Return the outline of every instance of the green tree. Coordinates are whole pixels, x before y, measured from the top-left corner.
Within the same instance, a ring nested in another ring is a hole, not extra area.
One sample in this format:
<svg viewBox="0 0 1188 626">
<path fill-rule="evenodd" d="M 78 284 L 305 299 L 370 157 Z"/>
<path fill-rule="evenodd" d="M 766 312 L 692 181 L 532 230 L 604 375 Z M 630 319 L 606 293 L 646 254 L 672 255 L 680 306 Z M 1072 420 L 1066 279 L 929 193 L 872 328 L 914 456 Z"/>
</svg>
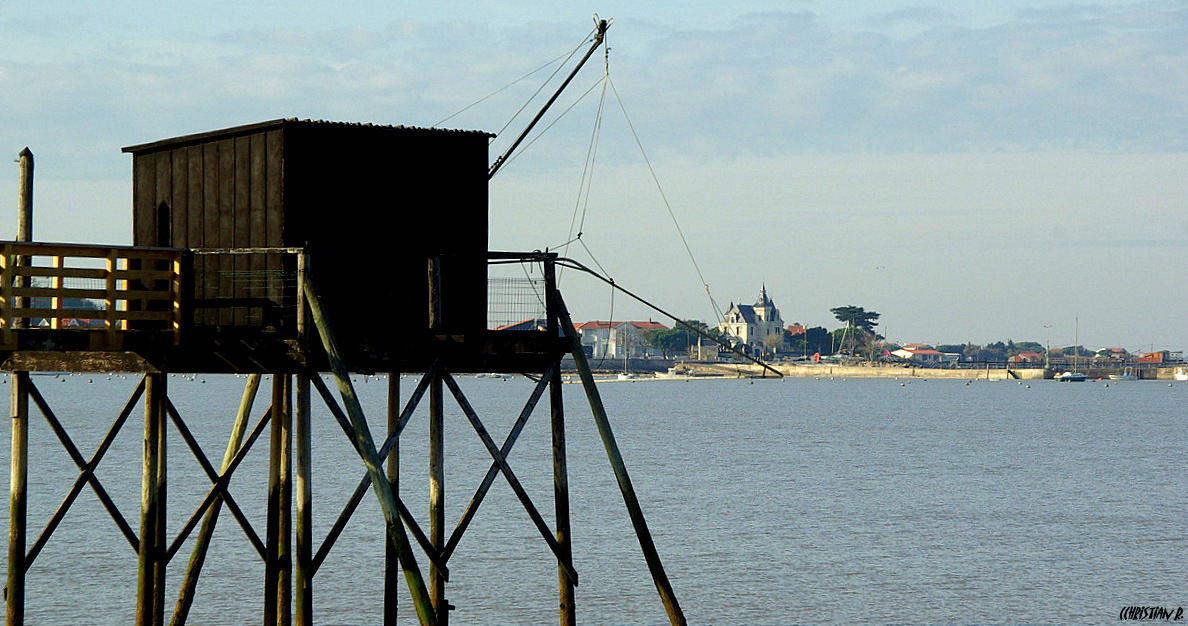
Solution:
<svg viewBox="0 0 1188 626">
<path fill-rule="evenodd" d="M 880 317 L 879 313 L 871 311 L 867 311 L 862 307 L 847 305 L 849 306 L 836 307 L 829 310 L 839 321 L 844 323 L 850 328 L 854 328 L 864 330 L 870 333 L 875 333 L 876 320 Z"/>
<path fill-rule="evenodd" d="M 1042 354 L 1045 349 L 1042 343 L 1031 341 L 1023 341 L 1015 343 L 1015 347 L 1020 351 L 1031 351 Z"/>
<path fill-rule="evenodd" d="M 856 353 L 865 348 L 868 352 L 868 358 L 870 349 L 879 338 L 874 329 L 881 314 L 871 311 L 867 311 L 862 307 L 849 305 L 830 309 L 835 318 L 846 324 L 838 344 L 840 350 Z"/>
</svg>

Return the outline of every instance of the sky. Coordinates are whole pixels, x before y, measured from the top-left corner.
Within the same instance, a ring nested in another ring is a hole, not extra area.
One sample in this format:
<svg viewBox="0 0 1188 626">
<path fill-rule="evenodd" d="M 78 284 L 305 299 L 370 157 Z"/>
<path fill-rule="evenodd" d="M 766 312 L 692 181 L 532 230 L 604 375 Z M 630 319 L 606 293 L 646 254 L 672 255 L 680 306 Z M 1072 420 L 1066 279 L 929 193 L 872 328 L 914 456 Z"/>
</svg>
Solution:
<svg viewBox="0 0 1188 626">
<path fill-rule="evenodd" d="M 15 238 L 19 151 L 28 145 L 36 159 L 34 237 L 40 241 L 124 244 L 131 242 L 131 160 L 123 146 L 284 117 L 479 130 L 497 133 L 488 156 L 494 162 L 544 102 L 530 99 L 557 65 L 533 71 L 588 45 L 593 13 L 612 21 L 606 40 L 531 137 L 490 183 L 491 250 L 553 250 L 607 273 L 619 284 L 678 317 L 712 322 L 732 302 L 752 304 L 763 286 L 789 322 L 838 327 L 828 309 L 852 304 L 881 314 L 879 331 L 894 342 L 983 343 L 1007 339 L 1143 350 L 1188 350 L 1186 268 L 1188 233 L 1188 1 L 869 1 L 605 2 L 588 6 L 537 0 L 474 2 L 207 2 L 182 4 L 128 0 L 116 3 L 49 0 L 0 8 L 0 150 L 12 155 L 0 169 L 0 238 Z M 577 272 L 565 272 L 560 287 L 576 320 L 665 318 Z"/>
</svg>

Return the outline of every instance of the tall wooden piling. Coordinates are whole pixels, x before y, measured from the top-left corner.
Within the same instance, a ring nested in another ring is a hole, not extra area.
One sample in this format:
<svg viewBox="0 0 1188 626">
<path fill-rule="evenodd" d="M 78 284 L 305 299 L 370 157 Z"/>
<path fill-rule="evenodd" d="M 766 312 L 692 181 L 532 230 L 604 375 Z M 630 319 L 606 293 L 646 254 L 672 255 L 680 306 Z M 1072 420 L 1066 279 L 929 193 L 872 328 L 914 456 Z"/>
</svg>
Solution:
<svg viewBox="0 0 1188 626">
<path fill-rule="evenodd" d="M 296 557 L 294 567 L 294 589 L 295 605 L 294 622 L 299 626 L 313 626 L 313 580 L 312 560 L 313 556 L 312 517 L 312 450 L 310 390 L 310 381 L 308 375 L 297 375 L 296 380 L 296 401 L 294 421 L 295 447 L 295 475 L 294 494 L 296 513 L 295 523 Z"/>
<path fill-rule="evenodd" d="M 571 530 L 563 392 L 559 360 L 549 381 L 552 435 L 555 513 L 556 521 L 556 539 L 561 552 L 562 560 L 558 567 L 559 591 L 559 622 L 561 626 L 572 626 L 576 623 L 575 596 L 575 583 L 564 564 L 572 562 Z M 550 337 L 557 337 L 561 331 L 555 303 L 551 297 L 546 302 L 547 332 Z M 553 293 L 556 288 L 555 268 L 550 262 L 544 266 L 546 293 Z"/>
<path fill-rule="evenodd" d="M 11 377 L 11 448 L 9 554 L 6 586 L 4 590 L 6 605 L 6 621 L 8 625 L 23 624 L 24 613 L 26 554 L 27 471 L 28 467 L 28 396 L 29 376 L 28 372 L 14 371 Z M 20 173 L 17 241 L 32 242 L 33 208 L 33 181 L 34 161 L 32 153 L 27 146 L 19 154 Z M 5 322 L 17 327 L 25 327 L 26 319 L 19 318 Z M 22 287 L 28 285 L 28 277 L 19 276 L 17 285 Z M 23 306 L 24 297 L 14 298 L 16 307 Z M 17 266 L 27 265 L 28 259 L 22 257 L 17 260 Z"/>
<path fill-rule="evenodd" d="M 145 376 L 145 420 L 144 425 L 140 531 L 138 557 L 138 579 L 136 625 L 141 626 L 158 626 L 164 623 L 164 577 L 165 561 L 164 512 L 165 469 L 162 454 L 165 449 L 165 428 L 167 391 L 165 374 L 148 372 Z"/>
<path fill-rule="evenodd" d="M 398 547 L 390 536 L 385 533 L 384 626 L 396 626 L 400 591 L 400 571 Z M 391 372 L 388 376 L 388 408 L 387 412 L 388 438 L 393 437 L 396 433 L 401 415 L 399 373 Z M 399 499 L 399 457 L 400 451 L 399 438 L 392 446 L 387 459 L 387 474 L 390 488 L 395 497 Z"/>
<path fill-rule="evenodd" d="M 295 528 L 294 601 L 295 609 L 294 620 L 298 626 L 313 626 L 313 569 L 312 484 L 311 377 L 318 375 L 303 372 L 296 376 L 294 428 L 296 440 L 295 449 Z M 307 270 L 307 255 L 303 252 L 297 255 L 297 297 L 296 326 L 298 343 L 303 353 L 309 350 L 308 320 L 304 289 Z"/>
<path fill-rule="evenodd" d="M 7 582 L 5 587 L 6 613 L 6 623 L 10 626 L 24 624 L 25 572 L 26 537 L 28 432 L 28 397 L 29 373 L 17 371 L 11 374 L 11 430 L 10 511 Z"/>
<path fill-rule="evenodd" d="M 290 545 L 291 477 L 291 410 L 290 375 L 274 374 L 273 387 L 267 526 L 267 545 L 265 577 L 265 605 L 264 624 L 286 626 L 291 622 L 291 549 Z"/>
<path fill-rule="evenodd" d="M 429 374 L 432 378 L 430 385 L 429 426 L 429 499 L 430 539 L 433 548 L 439 555 L 445 545 L 445 522 L 444 513 L 445 487 L 444 464 L 444 417 L 442 376 L 435 370 Z M 441 276 L 440 258 L 430 257 L 428 263 L 429 327 L 431 333 L 438 332 L 442 323 Z M 448 602 L 445 597 L 446 574 L 431 562 L 429 591 L 438 624 L 444 625 L 448 623 Z"/>
</svg>

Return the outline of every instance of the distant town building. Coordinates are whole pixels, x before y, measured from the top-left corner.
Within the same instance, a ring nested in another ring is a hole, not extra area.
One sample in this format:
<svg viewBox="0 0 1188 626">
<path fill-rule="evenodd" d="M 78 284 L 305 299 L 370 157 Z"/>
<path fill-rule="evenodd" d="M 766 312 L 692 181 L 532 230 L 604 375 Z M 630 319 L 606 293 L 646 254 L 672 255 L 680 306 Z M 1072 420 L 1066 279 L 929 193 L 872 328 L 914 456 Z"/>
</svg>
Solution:
<svg viewBox="0 0 1188 626">
<path fill-rule="evenodd" d="M 1029 350 L 1022 350 L 1007 359 L 1011 363 L 1042 363 L 1044 359 L 1043 355 L 1037 352 Z"/>
<path fill-rule="evenodd" d="M 604 358 L 644 357 L 660 352 L 653 349 L 642 335 L 644 331 L 669 329 L 665 325 L 652 321 L 643 322 L 639 321 L 590 321 L 577 326 L 583 346 L 588 347 L 591 358 L 599 359 Z"/>
<path fill-rule="evenodd" d="M 944 359 L 944 354 L 931 348 L 914 349 L 902 348 L 893 351 L 889 354 L 908 361 L 923 363 L 941 363 Z"/>
<path fill-rule="evenodd" d="M 1119 348 L 1102 348 L 1096 351 L 1095 358 L 1112 360 L 1115 361 L 1125 361 L 1130 357 L 1130 353 L 1124 348 L 1117 347 Z"/>
<path fill-rule="evenodd" d="M 1144 353 L 1139 356 L 1138 363 L 1147 363 L 1160 364 L 1172 362 L 1177 362 L 1182 360 L 1182 353 L 1172 353 L 1166 350 L 1156 352 Z"/>
<path fill-rule="evenodd" d="M 776 335 L 783 339 L 784 325 L 777 308 L 768 296 L 764 284 L 754 305 L 736 304 L 732 302 L 724 317 L 725 321 L 718 325 L 719 331 L 734 338 L 751 352 L 760 353 L 765 349 L 764 342 L 769 336 Z"/>
</svg>

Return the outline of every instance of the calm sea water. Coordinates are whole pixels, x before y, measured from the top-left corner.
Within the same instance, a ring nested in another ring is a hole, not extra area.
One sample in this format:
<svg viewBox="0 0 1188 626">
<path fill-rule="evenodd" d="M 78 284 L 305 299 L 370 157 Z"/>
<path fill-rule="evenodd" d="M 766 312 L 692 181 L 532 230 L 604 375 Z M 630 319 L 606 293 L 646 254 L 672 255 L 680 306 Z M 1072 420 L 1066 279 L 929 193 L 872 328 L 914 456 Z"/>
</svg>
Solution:
<svg viewBox="0 0 1188 626">
<path fill-rule="evenodd" d="M 782 381 L 711 380 L 604 384 L 600 388 L 659 551 L 690 623 L 1113 623 L 1126 605 L 1188 606 L 1188 385 L 1153 382 L 1068 384 L 997 382 L 791 379 Z M 579 385 L 566 385 L 578 618 L 589 623 L 662 623 L 666 621 Z M 453 558 L 447 593 L 456 623 L 556 623 L 557 565 L 505 481 L 499 478 Z M 136 556 L 88 488 L 28 573 L 28 623 L 130 624 L 135 610 Z M 383 524 L 370 493 L 314 580 L 316 622 L 323 624 L 380 623 Z M 224 512 L 190 620 L 196 624 L 256 623 L 260 617 L 264 569 L 236 523 Z M 134 387 L 134 379 L 79 376 L 34 379 L 87 458 Z M 232 377 L 170 378 L 170 397 L 217 466 L 245 379 Z M 314 522 L 319 543 L 364 470 L 332 419 L 315 412 Z M 30 544 L 79 473 L 35 412 L 30 437 Z M 491 462 L 477 436 L 447 397 L 447 518 L 457 520 Z M 138 526 L 142 409 L 138 409 L 96 472 L 135 530 Z M 548 411 L 541 406 L 508 459 L 546 519 L 553 519 Z M 532 390 L 528 380 L 461 379 L 460 383 L 497 441 L 501 441 Z M 210 486 L 182 441 L 170 427 L 169 527 L 175 534 Z M 402 496 L 418 516 L 428 512 L 425 409 L 410 424 L 402 449 Z M 267 434 L 232 481 L 231 492 L 263 534 Z M 359 378 L 356 382 L 377 432 L 383 419 L 385 381 Z M 171 603 L 190 550 L 188 543 L 168 570 Z M 406 593 L 400 607 L 407 623 L 416 623 Z M 263 412 L 268 396 L 266 379 L 255 414 Z M 0 451 L 7 472 L 9 448 Z"/>
</svg>

